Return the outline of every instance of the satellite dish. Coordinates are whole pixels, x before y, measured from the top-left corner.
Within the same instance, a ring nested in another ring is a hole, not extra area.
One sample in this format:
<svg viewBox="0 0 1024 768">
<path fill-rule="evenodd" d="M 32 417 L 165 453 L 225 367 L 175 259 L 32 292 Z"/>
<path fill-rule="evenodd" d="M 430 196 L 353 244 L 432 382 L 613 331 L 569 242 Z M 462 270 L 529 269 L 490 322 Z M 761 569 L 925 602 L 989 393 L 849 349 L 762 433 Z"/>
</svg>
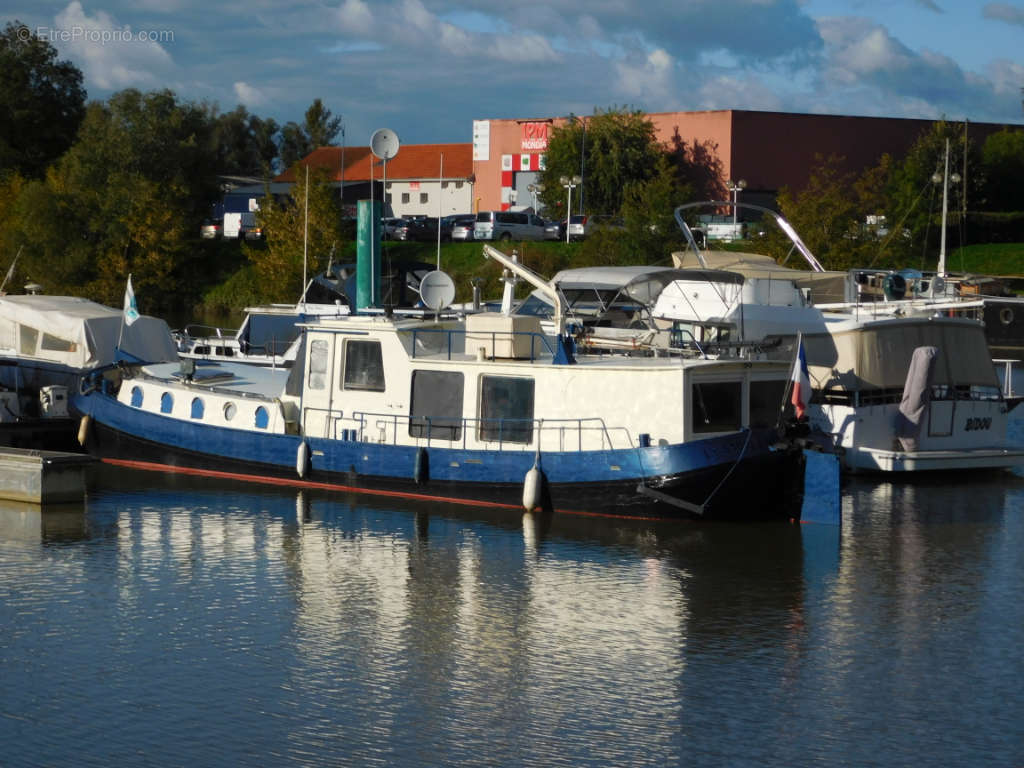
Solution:
<svg viewBox="0 0 1024 768">
<path fill-rule="evenodd" d="M 400 144 L 397 134 L 392 130 L 384 128 L 375 131 L 371 137 L 370 144 L 371 151 L 378 159 L 388 160 L 394 157 L 398 152 Z"/>
<path fill-rule="evenodd" d="M 455 296 L 455 285 L 451 278 L 443 271 L 435 270 L 425 274 L 420 283 L 419 290 L 420 296 L 425 306 L 434 311 L 438 311 L 445 308 L 451 304 Z"/>
</svg>

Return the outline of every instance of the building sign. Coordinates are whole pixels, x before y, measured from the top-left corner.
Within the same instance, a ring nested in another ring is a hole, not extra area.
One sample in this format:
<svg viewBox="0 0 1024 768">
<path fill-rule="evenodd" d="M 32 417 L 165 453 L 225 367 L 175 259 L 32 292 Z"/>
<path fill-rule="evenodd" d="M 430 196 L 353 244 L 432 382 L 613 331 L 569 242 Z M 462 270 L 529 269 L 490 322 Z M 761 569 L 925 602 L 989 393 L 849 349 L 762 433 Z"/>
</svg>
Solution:
<svg viewBox="0 0 1024 768">
<path fill-rule="evenodd" d="M 523 152 L 538 151 L 546 151 L 548 144 L 548 133 L 550 124 L 547 122 L 522 123 L 522 135 L 521 148 Z"/>
<path fill-rule="evenodd" d="M 420 182 L 416 181 L 409 182 L 409 187 L 410 191 L 420 191 Z"/>
<path fill-rule="evenodd" d="M 473 121 L 473 161 L 489 161 L 490 132 L 490 121 Z"/>
</svg>

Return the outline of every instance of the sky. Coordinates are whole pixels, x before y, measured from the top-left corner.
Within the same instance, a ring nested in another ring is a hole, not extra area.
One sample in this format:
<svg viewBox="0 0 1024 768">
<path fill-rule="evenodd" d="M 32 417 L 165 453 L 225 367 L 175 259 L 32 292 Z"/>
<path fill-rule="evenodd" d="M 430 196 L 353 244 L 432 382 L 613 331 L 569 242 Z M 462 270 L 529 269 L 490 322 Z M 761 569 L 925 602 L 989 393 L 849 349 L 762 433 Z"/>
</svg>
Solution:
<svg viewBox="0 0 1024 768">
<path fill-rule="evenodd" d="M 389 127 L 404 143 L 471 142 L 473 120 L 581 115 L 622 106 L 650 113 L 726 109 L 1024 123 L 1024 2 L 957 0 L 546 0 L 537 3 L 478 0 L 253 0 L 222 5 L 203 0 L 1 0 L 4 21 L 19 20 L 82 70 L 89 99 L 104 99 L 121 88 L 172 89 L 182 100 L 211 103 L 228 112 L 240 104 L 259 116 L 298 123 L 315 97 L 343 121 L 346 145 L 367 145 L 374 130 Z"/>
</svg>

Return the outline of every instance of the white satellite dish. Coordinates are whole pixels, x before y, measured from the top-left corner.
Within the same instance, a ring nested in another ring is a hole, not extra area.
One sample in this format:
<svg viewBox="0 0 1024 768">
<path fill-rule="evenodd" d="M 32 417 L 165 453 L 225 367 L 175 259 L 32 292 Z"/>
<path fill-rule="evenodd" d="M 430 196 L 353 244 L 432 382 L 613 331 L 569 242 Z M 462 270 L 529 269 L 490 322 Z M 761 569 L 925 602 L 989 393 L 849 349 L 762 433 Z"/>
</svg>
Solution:
<svg viewBox="0 0 1024 768">
<path fill-rule="evenodd" d="M 375 131 L 371 137 L 370 144 L 371 152 L 378 158 L 384 160 L 388 160 L 394 157 L 399 152 L 400 144 L 397 134 L 393 131 L 385 128 Z"/>
<path fill-rule="evenodd" d="M 435 270 L 426 274 L 421 280 L 419 288 L 420 297 L 426 307 L 434 311 L 438 311 L 449 306 L 455 298 L 455 285 L 449 275 L 439 270 Z"/>
</svg>

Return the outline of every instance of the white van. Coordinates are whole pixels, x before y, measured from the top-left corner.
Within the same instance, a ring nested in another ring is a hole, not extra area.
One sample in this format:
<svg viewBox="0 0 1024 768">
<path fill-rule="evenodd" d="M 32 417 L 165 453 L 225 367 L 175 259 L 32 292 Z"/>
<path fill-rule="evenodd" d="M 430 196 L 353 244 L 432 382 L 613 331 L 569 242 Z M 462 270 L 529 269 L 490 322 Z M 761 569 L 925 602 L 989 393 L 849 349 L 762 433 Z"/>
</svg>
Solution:
<svg viewBox="0 0 1024 768">
<path fill-rule="evenodd" d="M 507 211 L 483 211 L 477 213 L 473 232 L 474 240 L 514 240 L 518 241 L 529 240 L 545 240 L 545 221 L 535 214 L 522 211 L 517 212 Z"/>
</svg>

